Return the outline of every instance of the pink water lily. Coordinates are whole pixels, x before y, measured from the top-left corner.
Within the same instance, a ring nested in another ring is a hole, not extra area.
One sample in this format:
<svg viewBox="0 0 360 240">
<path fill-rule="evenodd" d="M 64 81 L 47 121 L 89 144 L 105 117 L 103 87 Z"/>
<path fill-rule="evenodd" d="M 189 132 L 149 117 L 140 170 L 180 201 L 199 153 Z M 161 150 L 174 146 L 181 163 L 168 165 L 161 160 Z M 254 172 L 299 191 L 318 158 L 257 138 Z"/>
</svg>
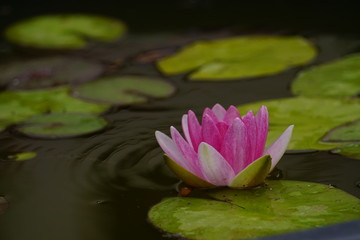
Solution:
<svg viewBox="0 0 360 240">
<path fill-rule="evenodd" d="M 271 172 L 284 153 L 290 140 L 293 128 L 293 125 L 289 126 L 266 150 L 265 146 L 268 133 L 268 112 L 266 107 L 263 105 L 255 116 L 251 110 L 246 115 L 241 116 L 237 108 L 231 105 L 226 111 L 220 104 L 216 104 L 212 109 L 206 108 L 203 113 L 201 125 L 193 111 L 190 111 L 182 117 L 182 128 L 184 137 L 173 127 L 170 128 L 171 138 L 157 130 L 155 134 L 159 144 L 166 154 L 165 161 L 168 166 L 178 177 L 191 186 L 198 187 L 228 186 L 234 188 L 246 188 L 256 186 L 262 184 L 269 172 Z"/>
</svg>

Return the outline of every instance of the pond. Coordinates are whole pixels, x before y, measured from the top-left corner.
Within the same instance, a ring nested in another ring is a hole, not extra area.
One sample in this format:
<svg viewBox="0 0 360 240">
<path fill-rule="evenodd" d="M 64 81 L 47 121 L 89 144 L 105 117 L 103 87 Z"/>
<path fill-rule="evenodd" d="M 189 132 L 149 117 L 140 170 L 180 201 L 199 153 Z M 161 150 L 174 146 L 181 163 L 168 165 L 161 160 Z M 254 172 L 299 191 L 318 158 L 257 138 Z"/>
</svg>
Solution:
<svg viewBox="0 0 360 240">
<path fill-rule="evenodd" d="M 177 89 L 170 96 L 133 105 L 113 105 L 100 115 L 109 123 L 105 128 L 85 135 L 51 139 L 24 135 L 11 125 L 0 133 L 0 197 L 0 238 L 5 240 L 38 239 L 179 239 L 160 231 L 150 224 L 147 216 L 149 209 L 164 198 L 177 196 L 180 182 L 168 169 L 163 162 L 163 152 L 156 141 L 154 133 L 157 129 L 168 134 L 170 125 L 181 129 L 181 116 L 190 109 L 199 114 L 206 108 L 218 103 L 224 106 L 237 106 L 260 101 L 292 97 L 291 84 L 301 71 L 313 66 L 329 62 L 360 50 L 360 36 L 351 26 L 356 17 L 351 6 L 329 5 L 326 14 L 320 5 L 300 3 L 275 3 L 271 4 L 249 3 L 224 4 L 219 1 L 181 1 L 170 6 L 160 1 L 150 3 L 119 3 L 114 6 L 109 3 L 89 5 L 61 3 L 37 6 L 21 5 L 0 5 L 0 15 L 4 20 L 1 26 L 2 31 L 10 24 L 32 16 L 56 13 L 86 13 L 118 18 L 125 22 L 128 28 L 128 35 L 114 42 L 97 44 L 82 50 L 60 51 L 37 51 L 33 49 L 20 49 L 3 38 L 0 47 L 0 64 L 30 60 L 40 57 L 63 56 L 70 58 L 81 58 L 102 64 L 110 75 L 139 76 L 166 80 Z M 161 72 L 155 63 L 160 58 L 174 54 L 182 47 L 197 40 L 208 40 L 256 34 L 261 35 L 302 36 L 315 46 L 318 52 L 316 58 L 306 65 L 292 67 L 275 74 L 232 81 L 189 81 L 189 72 L 171 75 Z M 327 184 L 360 198 L 360 159 L 334 154 L 327 150 L 293 150 L 285 154 L 272 175 L 273 179 L 299 180 Z M 12 161 L 8 156 L 22 152 L 36 152 L 36 157 L 22 161 Z"/>
</svg>

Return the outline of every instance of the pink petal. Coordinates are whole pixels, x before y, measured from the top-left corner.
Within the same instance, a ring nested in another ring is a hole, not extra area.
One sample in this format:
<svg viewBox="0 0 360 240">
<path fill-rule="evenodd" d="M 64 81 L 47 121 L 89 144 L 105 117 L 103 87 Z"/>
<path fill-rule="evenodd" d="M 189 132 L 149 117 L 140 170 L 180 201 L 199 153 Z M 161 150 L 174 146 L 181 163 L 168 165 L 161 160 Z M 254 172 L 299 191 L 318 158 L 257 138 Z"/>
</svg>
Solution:
<svg viewBox="0 0 360 240">
<path fill-rule="evenodd" d="M 202 118 L 202 119 L 206 116 L 204 115 L 208 115 L 208 117 L 210 117 L 215 123 L 218 122 L 218 118 L 217 117 L 213 112 L 211 109 L 207 108 L 206 108 L 203 113 Z M 203 121 L 202 124 L 203 126 Z"/>
<path fill-rule="evenodd" d="M 206 114 L 206 115 L 203 116 L 202 123 L 202 136 L 203 142 L 205 142 L 212 146 L 217 150 L 219 150 L 221 146 L 221 136 L 216 125 L 216 124 L 210 116 Z"/>
<path fill-rule="evenodd" d="M 241 119 L 241 117 L 238 110 L 235 106 L 230 106 L 227 111 L 225 115 L 224 120 L 227 124 L 231 125 L 234 120 L 234 119 L 239 118 Z"/>
<path fill-rule="evenodd" d="M 291 125 L 284 131 L 280 137 L 275 140 L 267 150 L 266 150 L 264 155 L 270 155 L 272 159 L 272 163 L 270 171 L 274 170 L 273 169 L 279 161 L 285 152 L 291 137 L 294 125 Z"/>
<path fill-rule="evenodd" d="M 246 167 L 246 166 L 252 162 L 249 159 L 249 145 L 247 129 L 244 123 L 238 118 L 236 118 L 233 123 L 229 128 L 224 137 L 223 143 L 221 149 L 221 155 L 225 158 L 236 174 Z"/>
<path fill-rule="evenodd" d="M 268 133 L 269 122 L 268 121 L 268 111 L 266 107 L 264 106 L 262 106 L 258 112 L 256 116 L 257 134 L 257 141 L 255 153 L 255 159 L 256 159 L 263 155 L 265 147 L 267 137 Z"/>
<path fill-rule="evenodd" d="M 198 161 L 198 159 L 197 154 L 189 143 L 185 141 L 178 131 L 173 127 L 170 128 L 172 138 L 182 156 L 189 164 L 192 168 L 192 173 L 193 173 L 201 178 L 203 176 L 202 175 Z"/>
<path fill-rule="evenodd" d="M 218 120 L 223 120 L 225 116 L 226 112 L 226 110 L 219 104 L 215 104 L 212 109 L 213 113 L 216 115 Z"/>
<path fill-rule="evenodd" d="M 216 149 L 206 143 L 201 143 L 199 146 L 199 160 L 202 171 L 206 180 L 211 183 L 218 186 L 227 186 L 233 178 L 234 178 L 235 174 L 232 168 Z"/>
<path fill-rule="evenodd" d="M 242 119 L 247 129 L 249 145 L 249 159 L 251 162 L 259 157 L 256 156 L 257 144 L 257 137 L 258 139 L 257 128 L 255 118 L 255 117 L 252 111 L 249 111 Z"/>
<path fill-rule="evenodd" d="M 201 141 L 202 143 L 201 127 L 196 116 L 194 112 L 190 110 L 189 112 L 188 110 L 188 125 L 189 133 L 192 145 L 194 150 L 197 152 L 198 147 L 200 143 Z"/>
<path fill-rule="evenodd" d="M 182 117 L 182 129 L 187 142 L 192 146 L 191 138 L 190 135 L 188 125 L 188 115 L 186 114 L 185 113 Z"/>
<path fill-rule="evenodd" d="M 155 134 L 157 140 L 160 146 L 166 154 L 170 158 L 178 164 L 187 170 L 193 173 L 193 169 L 189 163 L 189 162 L 184 159 L 182 155 L 179 151 L 176 145 L 173 141 L 173 140 L 163 133 L 159 131 L 156 131 Z"/>
<path fill-rule="evenodd" d="M 220 121 L 216 123 L 216 125 L 220 134 L 221 138 L 221 141 L 223 141 L 224 136 L 227 131 L 229 127 L 230 126 L 223 121 Z"/>
</svg>

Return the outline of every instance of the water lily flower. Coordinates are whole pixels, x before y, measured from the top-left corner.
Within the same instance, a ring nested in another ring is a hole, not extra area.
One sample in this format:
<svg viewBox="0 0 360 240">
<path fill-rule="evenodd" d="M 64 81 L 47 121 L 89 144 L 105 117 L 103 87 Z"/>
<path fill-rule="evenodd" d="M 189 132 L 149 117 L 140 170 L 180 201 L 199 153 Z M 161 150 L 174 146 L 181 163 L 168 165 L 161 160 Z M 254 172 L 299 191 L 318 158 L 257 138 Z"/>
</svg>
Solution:
<svg viewBox="0 0 360 240">
<path fill-rule="evenodd" d="M 290 140 L 293 128 L 293 125 L 289 126 L 266 150 L 265 147 L 268 131 L 268 112 L 266 107 L 263 105 L 255 116 L 251 110 L 246 115 L 241 116 L 237 108 L 231 105 L 226 111 L 220 104 L 216 104 L 212 109 L 206 108 L 203 113 L 201 125 L 198 121 L 194 112 L 190 111 L 182 117 L 182 127 L 184 138 L 172 125 L 170 129 L 171 138 L 157 130 L 155 134 L 158 142 L 165 153 L 165 161 L 168 167 L 182 180 L 190 186 L 199 187 L 204 187 L 227 186 L 234 188 L 247 188 L 259 185 L 263 183 L 269 172 L 271 172 L 284 153 Z"/>
</svg>

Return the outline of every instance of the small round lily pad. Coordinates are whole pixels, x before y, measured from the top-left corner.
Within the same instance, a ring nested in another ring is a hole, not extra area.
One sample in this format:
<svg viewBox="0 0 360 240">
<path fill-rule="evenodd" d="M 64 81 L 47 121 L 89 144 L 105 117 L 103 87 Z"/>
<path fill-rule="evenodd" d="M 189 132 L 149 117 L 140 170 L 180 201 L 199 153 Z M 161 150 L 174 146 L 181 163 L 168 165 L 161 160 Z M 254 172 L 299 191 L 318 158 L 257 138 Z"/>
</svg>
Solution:
<svg viewBox="0 0 360 240">
<path fill-rule="evenodd" d="M 51 15 L 39 16 L 16 23 L 7 28 L 5 32 L 5 35 L 8 40 L 21 46 L 28 47 L 50 49 L 77 49 L 86 47 L 88 43 L 88 40 L 103 41 L 112 41 L 118 38 L 124 34 L 126 30 L 125 26 L 121 21 L 105 17 L 100 16 L 76 14 L 70 14 L 68 15 Z"/>
<path fill-rule="evenodd" d="M 222 189 L 206 191 L 208 198 L 180 197 L 167 198 L 152 208 L 148 215 L 151 222 L 157 227 L 165 231 L 187 239 L 223 240 L 255 238 L 302 230 L 339 223 L 356 219 L 360 219 L 360 203 L 359 199 L 340 190 L 327 185 L 306 182 L 279 180 L 269 180 L 266 186 L 245 190 Z"/>
<path fill-rule="evenodd" d="M 46 58 L 41 58 L 24 61 L 13 62 L 8 64 L 0 65 L 0 85 L 5 86 L 9 89 L 32 89 L 57 86 L 67 84 L 75 84 L 91 80 L 99 76 L 104 70 L 101 64 L 78 58 L 60 57 L 48 57 Z"/>
<path fill-rule="evenodd" d="M 356 96 L 360 94 L 360 54 L 356 54 L 354 55 L 348 56 L 332 62 L 323 64 L 301 72 L 292 84 L 292 92 L 297 95 L 315 97 L 341 97 Z"/>
<path fill-rule="evenodd" d="M 15 127 L 16 131 L 31 137 L 48 138 L 65 138 L 70 137 L 79 136 L 96 132 L 103 129 L 107 125 L 107 121 L 101 117 L 89 114 L 69 113 L 53 113 L 50 114 L 35 116 L 24 121 Z"/>
<path fill-rule="evenodd" d="M 322 141 L 329 142 L 360 142 L 360 120 L 358 120 L 353 122 L 342 125 L 335 128 L 328 132 L 322 139 Z"/>
<path fill-rule="evenodd" d="M 268 107 L 270 119 L 270 127 L 268 143 L 273 142 L 285 130 L 288 125 L 293 124 L 295 125 L 292 137 L 288 148 L 292 150 L 322 150 L 331 149 L 343 143 L 328 143 L 319 141 L 325 134 L 332 129 L 340 125 L 360 118 L 360 101 L 356 99 L 329 99 L 313 98 L 297 97 L 295 98 L 288 98 L 264 101 L 243 105 L 238 107 L 241 113 L 245 113 L 250 110 L 258 109 L 263 105 Z"/>
<path fill-rule="evenodd" d="M 59 87 L 61 88 L 56 88 L 41 90 L 19 91 L 7 91 L 0 93 L 0 122 L 4 124 L 3 127 L 7 125 L 21 121 L 29 117 L 50 112 L 70 112 L 93 113 L 100 113 L 106 110 L 110 105 L 90 103 L 74 98 L 69 95 L 69 89 L 66 87 Z"/>
<path fill-rule="evenodd" d="M 360 159 L 360 143 L 352 143 L 332 150 L 331 152 L 334 153 L 345 156 L 353 158 Z"/>
<path fill-rule="evenodd" d="M 256 77 L 275 74 L 281 72 L 290 67 L 306 64 L 316 56 L 316 50 L 308 41 L 301 37 L 295 36 L 246 36 L 210 41 L 199 41 L 185 47 L 175 54 L 159 61 L 157 65 L 161 72 L 169 75 L 174 74 L 179 74 L 193 71 L 190 75 L 190 80 L 229 80 L 243 78 Z"/>
<path fill-rule="evenodd" d="M 121 105 L 138 104 L 147 102 L 152 98 L 165 98 L 171 96 L 175 91 L 175 87 L 169 82 L 160 79 L 138 76 L 115 76 L 113 77 L 104 77 L 91 82 L 89 82 L 73 88 L 73 96 L 90 101 L 104 103 Z"/>
</svg>

